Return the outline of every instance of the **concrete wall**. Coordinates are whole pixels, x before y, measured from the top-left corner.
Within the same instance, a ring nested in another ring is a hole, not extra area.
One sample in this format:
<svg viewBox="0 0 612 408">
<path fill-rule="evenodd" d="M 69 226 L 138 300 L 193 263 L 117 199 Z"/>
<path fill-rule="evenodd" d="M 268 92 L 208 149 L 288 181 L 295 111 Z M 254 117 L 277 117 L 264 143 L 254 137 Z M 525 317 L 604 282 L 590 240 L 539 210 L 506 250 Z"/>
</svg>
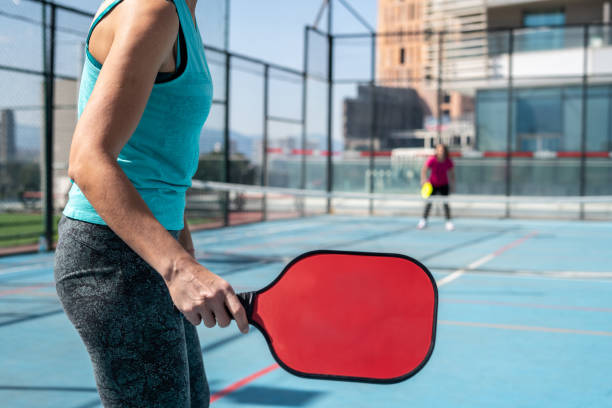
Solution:
<svg viewBox="0 0 612 408">
<path fill-rule="evenodd" d="M 56 79 L 55 84 L 55 101 L 54 124 L 54 161 L 53 165 L 54 205 L 56 209 L 63 209 L 67 200 L 67 194 L 71 184 L 67 174 L 68 163 L 71 143 L 77 120 L 78 82 L 69 80 L 60 79 Z"/>
</svg>

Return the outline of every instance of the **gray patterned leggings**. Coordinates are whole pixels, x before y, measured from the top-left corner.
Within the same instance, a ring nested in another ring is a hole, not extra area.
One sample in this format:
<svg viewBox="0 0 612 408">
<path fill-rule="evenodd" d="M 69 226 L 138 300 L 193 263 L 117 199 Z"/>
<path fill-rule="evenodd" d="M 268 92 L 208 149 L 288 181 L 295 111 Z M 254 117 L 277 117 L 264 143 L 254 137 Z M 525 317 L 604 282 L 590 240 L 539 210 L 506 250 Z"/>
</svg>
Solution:
<svg viewBox="0 0 612 408">
<path fill-rule="evenodd" d="M 202 359 L 202 354 L 196 330 L 175 307 L 162 277 L 134 252 L 108 227 L 75 220 L 63 216 L 59 224 L 59 238 L 55 261 L 55 281 L 59 298 L 68 317 L 79 333 L 90 355 L 99 394 L 105 407 L 127 407 L 200 408 L 209 406 L 209 391 Z M 170 231 L 176 239 L 179 232 Z"/>
</svg>

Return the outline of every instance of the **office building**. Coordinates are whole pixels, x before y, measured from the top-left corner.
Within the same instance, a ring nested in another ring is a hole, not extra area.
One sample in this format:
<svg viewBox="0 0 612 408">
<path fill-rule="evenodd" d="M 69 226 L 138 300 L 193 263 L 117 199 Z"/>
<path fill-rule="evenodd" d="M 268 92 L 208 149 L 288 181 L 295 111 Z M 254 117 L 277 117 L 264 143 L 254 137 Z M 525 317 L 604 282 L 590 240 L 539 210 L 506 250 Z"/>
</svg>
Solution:
<svg viewBox="0 0 612 408">
<path fill-rule="evenodd" d="M 395 138 L 394 134 L 399 131 L 418 129 L 423 128 L 425 110 L 423 102 L 416 91 L 410 88 L 371 86 L 359 86 L 357 98 L 346 99 L 344 103 L 344 141 L 346 150 L 370 150 L 370 136 L 374 134 L 374 149 L 379 150 L 386 150 L 398 147 L 407 147 L 401 143 L 411 143 L 407 138 Z"/>
</svg>

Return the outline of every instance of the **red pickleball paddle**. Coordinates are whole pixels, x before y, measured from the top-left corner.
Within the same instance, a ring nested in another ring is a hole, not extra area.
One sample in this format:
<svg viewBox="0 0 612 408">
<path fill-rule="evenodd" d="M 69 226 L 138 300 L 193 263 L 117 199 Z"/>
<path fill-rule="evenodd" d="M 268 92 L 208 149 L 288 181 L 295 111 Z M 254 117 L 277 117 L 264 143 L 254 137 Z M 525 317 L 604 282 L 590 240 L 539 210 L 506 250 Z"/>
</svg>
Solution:
<svg viewBox="0 0 612 408">
<path fill-rule="evenodd" d="M 238 294 L 250 322 L 262 332 L 276 361 L 286 370 L 295 375 L 311 378 L 379 383 L 395 383 L 413 376 L 426 364 L 433 351 L 435 339 L 437 311 L 437 287 L 431 274 L 423 264 L 407 256 L 394 254 L 334 251 L 322 250 L 303 254 L 291 261 L 273 282 L 259 291 Z"/>
</svg>

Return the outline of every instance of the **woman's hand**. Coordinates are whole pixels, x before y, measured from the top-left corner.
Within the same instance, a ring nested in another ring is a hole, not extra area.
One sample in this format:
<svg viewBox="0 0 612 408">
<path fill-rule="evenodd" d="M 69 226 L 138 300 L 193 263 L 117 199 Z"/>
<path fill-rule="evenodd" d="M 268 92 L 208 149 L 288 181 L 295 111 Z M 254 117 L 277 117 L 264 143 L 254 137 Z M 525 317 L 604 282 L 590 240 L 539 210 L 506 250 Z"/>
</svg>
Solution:
<svg viewBox="0 0 612 408">
<path fill-rule="evenodd" d="M 242 333 L 248 333 L 248 322 L 245 311 L 231 286 L 224 280 L 196 262 L 193 258 L 179 260 L 175 266 L 172 276 L 166 282 L 172 299 L 175 305 L 193 325 L 197 325 L 202 321 L 206 327 L 214 327 L 216 323 L 221 327 L 227 327 L 230 323 L 232 318 L 236 320 L 237 325 Z"/>
</svg>

